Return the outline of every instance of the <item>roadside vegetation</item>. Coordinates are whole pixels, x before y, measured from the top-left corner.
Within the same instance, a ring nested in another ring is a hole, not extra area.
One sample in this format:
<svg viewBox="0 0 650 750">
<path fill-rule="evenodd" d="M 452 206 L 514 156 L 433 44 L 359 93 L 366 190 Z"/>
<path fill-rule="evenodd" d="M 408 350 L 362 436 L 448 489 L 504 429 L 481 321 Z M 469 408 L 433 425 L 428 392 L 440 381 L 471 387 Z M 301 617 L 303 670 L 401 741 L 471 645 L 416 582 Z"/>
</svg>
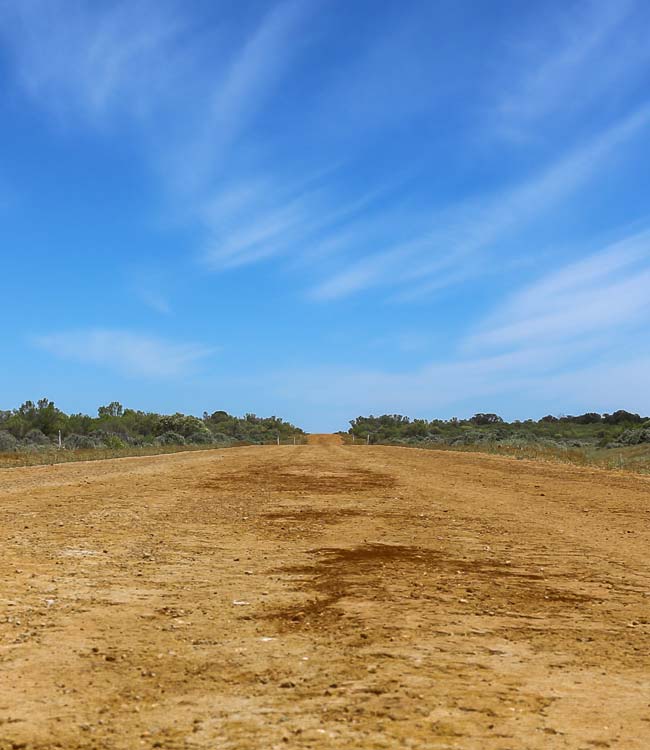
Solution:
<svg viewBox="0 0 650 750">
<path fill-rule="evenodd" d="M 350 422 L 351 427 L 344 435 L 347 442 L 410 446 L 448 450 L 477 451 L 527 458 L 632 470 L 650 474 L 650 418 L 623 410 L 609 414 L 588 413 L 575 416 L 546 416 L 538 420 L 506 422 L 494 413 L 479 413 L 468 419 L 433 420 L 413 419 L 400 415 L 360 416 Z"/>
<path fill-rule="evenodd" d="M 179 413 L 168 415 L 125 409 L 118 401 L 99 407 L 96 417 L 83 414 L 66 414 L 51 401 L 45 398 L 35 402 L 27 401 L 18 408 L 0 412 L 0 466 L 15 466 L 117 457 L 129 455 L 151 455 L 182 450 L 252 444 L 305 442 L 306 437 L 303 430 L 277 417 L 259 417 L 251 413 L 239 418 L 224 411 L 204 412 L 203 418 Z"/>
</svg>

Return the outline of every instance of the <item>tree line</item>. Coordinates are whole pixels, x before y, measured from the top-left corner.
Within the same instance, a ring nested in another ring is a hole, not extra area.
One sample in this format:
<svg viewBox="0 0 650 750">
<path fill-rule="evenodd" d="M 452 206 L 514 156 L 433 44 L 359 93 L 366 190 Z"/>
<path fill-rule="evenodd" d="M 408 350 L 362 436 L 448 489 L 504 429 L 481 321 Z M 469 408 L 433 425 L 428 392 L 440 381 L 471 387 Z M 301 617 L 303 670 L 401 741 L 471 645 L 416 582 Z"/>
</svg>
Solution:
<svg viewBox="0 0 650 750">
<path fill-rule="evenodd" d="M 350 437 L 376 443 L 394 442 L 399 443 L 438 442 L 452 444 L 466 444 L 486 442 L 546 442 L 563 444 L 613 446 L 650 442 L 650 418 L 624 410 L 618 410 L 612 413 L 589 412 L 578 415 L 547 415 L 537 420 L 530 419 L 508 422 L 495 413 L 478 413 L 467 419 L 452 418 L 447 420 L 435 419 L 414 419 L 398 414 L 360 416 L 350 421 L 350 427 L 347 433 Z"/>
<path fill-rule="evenodd" d="M 224 411 L 204 412 L 202 418 L 181 413 L 161 414 L 125 408 L 117 400 L 99 407 L 95 417 L 82 413 L 66 414 L 46 397 L 35 402 L 26 400 L 20 407 L 0 412 L 0 451 L 31 450 L 57 445 L 60 437 L 63 447 L 72 449 L 105 448 L 118 448 L 142 445 L 181 445 L 188 444 L 227 445 L 237 443 L 266 443 L 279 439 L 284 441 L 305 436 L 303 430 L 275 416 L 259 417 L 254 414 L 247 414 L 242 417 L 233 416 Z"/>
</svg>

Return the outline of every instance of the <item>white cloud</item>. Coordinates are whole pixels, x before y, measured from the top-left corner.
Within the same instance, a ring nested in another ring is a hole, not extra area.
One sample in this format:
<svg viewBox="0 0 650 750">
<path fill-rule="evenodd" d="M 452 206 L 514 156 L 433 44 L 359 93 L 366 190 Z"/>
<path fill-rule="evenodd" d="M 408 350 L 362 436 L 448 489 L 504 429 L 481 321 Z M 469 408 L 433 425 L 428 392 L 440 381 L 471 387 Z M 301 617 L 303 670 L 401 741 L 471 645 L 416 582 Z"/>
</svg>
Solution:
<svg viewBox="0 0 650 750">
<path fill-rule="evenodd" d="M 288 0 L 271 9 L 231 63 L 223 80 L 217 88 L 212 104 L 213 123 L 217 125 L 220 133 L 225 136 L 232 132 L 239 132 L 248 120 L 266 101 L 280 80 L 296 49 L 296 36 L 306 13 L 306 5 L 296 0 Z"/>
<path fill-rule="evenodd" d="M 538 345 L 543 342 L 560 342 L 597 335 L 601 341 L 608 335 L 645 319 L 650 311 L 650 230 L 624 239 L 587 258 L 578 261 L 550 274 L 517 293 L 484 323 L 481 330 L 469 337 L 466 346 L 492 349 Z"/>
<path fill-rule="evenodd" d="M 151 110 L 163 90 L 170 87 L 179 70 L 179 59 L 171 67 L 169 63 L 184 25 L 182 19 L 169 2 L 153 3 L 148 0 L 137 0 L 131 3 L 114 3 L 101 7 L 72 2 L 65 5 L 49 0 L 25 0 L 20 3 L 8 3 L 0 7 L 1 36 L 14 55 L 20 78 L 27 92 L 43 106 L 66 118 L 73 112 L 99 123 L 116 110 L 130 115 L 139 116 Z"/>
<path fill-rule="evenodd" d="M 200 81 L 200 88 L 191 104 L 193 115 L 182 142 L 174 144 L 165 143 L 158 155 L 171 188 L 178 193 L 190 193 L 193 199 L 204 203 L 206 194 L 214 190 L 214 178 L 223 173 L 224 161 L 231 156 L 231 149 L 242 137 L 281 83 L 290 63 L 302 47 L 300 28 L 315 6 L 292 0 L 284 0 L 266 13 L 234 52 L 221 56 L 216 63 L 211 59 L 198 62 L 193 72 L 195 80 Z M 213 72 L 208 76 L 202 71 L 206 67 Z"/>
<path fill-rule="evenodd" d="M 318 284 L 312 291 L 312 298 L 325 300 L 334 299 L 375 286 L 406 286 L 405 296 L 413 297 L 465 279 L 471 271 L 471 256 L 492 249 L 500 241 L 525 228 L 531 220 L 541 215 L 583 185 L 601 169 L 617 148 L 640 133 L 650 122 L 650 106 L 645 106 L 617 123 L 586 145 L 573 151 L 525 182 L 509 190 L 490 195 L 450 209 L 434 218 L 431 223 L 435 228 L 413 240 L 365 257 Z"/>
<path fill-rule="evenodd" d="M 171 313 L 171 306 L 168 300 L 160 290 L 145 286 L 140 286 L 135 291 L 137 296 L 150 308 L 156 312 L 167 315 L 167 314 Z"/>
<path fill-rule="evenodd" d="M 158 264 L 149 262 L 150 263 L 135 263 L 124 271 L 125 283 L 131 293 L 152 310 L 160 314 L 167 315 L 173 311 L 170 302 L 170 288 L 173 284 L 169 274 L 163 272 Z"/>
<path fill-rule="evenodd" d="M 499 355 L 488 354 L 477 357 L 453 357 L 447 361 L 435 361 L 413 370 L 398 372 L 390 372 L 369 368 L 335 367 L 310 368 L 265 374 L 263 389 L 277 401 L 285 401 L 294 411 L 323 413 L 324 409 L 331 420 L 340 422 L 357 414 L 380 413 L 399 413 L 417 416 L 438 415 L 465 408 L 465 404 L 474 402 L 476 410 L 490 410 L 490 404 L 504 394 L 524 393 L 540 381 L 553 377 L 565 360 L 568 351 L 560 347 L 550 346 Z"/>
<path fill-rule="evenodd" d="M 186 5 L 170 0 L 91 4 L 71 2 L 62 18 L 60 4 L 50 0 L 29 0 L 0 4 L 0 35 L 13 53 L 24 88 L 47 109 L 71 111 L 102 125 L 117 111 L 143 128 L 146 155 L 161 173 L 177 214 L 201 226 L 204 267 L 219 271 L 281 257 L 293 270 L 307 271 L 310 299 L 329 301 L 374 288 L 392 288 L 395 301 L 423 297 L 466 280 L 482 268 L 479 258 L 488 256 L 554 206 L 587 184 L 617 150 L 650 123 L 650 107 L 642 108 L 512 188 L 500 189 L 442 210 L 433 204 L 410 211 L 396 200 L 387 208 L 382 198 L 391 187 L 348 189 L 326 175 L 291 191 L 283 172 L 270 168 L 267 177 L 259 177 L 261 168 L 249 166 L 267 143 L 252 127 L 312 40 L 303 33 L 316 5 L 290 0 L 276 4 L 246 28 L 233 28 L 225 11 L 213 25 L 199 32 L 190 21 Z M 377 127 L 376 107 L 393 110 L 387 118 L 413 116 L 423 105 L 431 109 L 427 88 L 443 74 L 427 71 L 434 58 L 420 56 L 424 36 L 415 13 L 402 27 L 376 35 L 340 67 L 331 86 L 336 104 L 358 103 L 358 133 L 364 133 L 368 119 Z M 512 122 L 533 119 L 556 110 L 566 93 L 586 79 L 593 61 L 622 27 L 628 28 L 636 3 L 593 3 L 579 26 L 571 15 L 551 44 L 545 37 L 498 105 Z M 137 294 L 149 306 L 164 312 L 166 301 L 147 288 Z M 303 162 L 286 170 L 308 171 Z M 637 48 L 628 65 L 638 65 Z"/>
<path fill-rule="evenodd" d="M 562 117 L 595 104 L 601 107 L 604 92 L 610 100 L 635 83 L 645 71 L 650 55 L 650 50 L 645 41 L 644 20 L 636 15 L 644 6 L 633 0 L 610 1 L 592 0 L 584 3 L 562 4 L 550 11 L 542 5 L 532 18 L 535 28 L 517 29 L 517 40 L 513 43 L 511 53 L 503 55 L 504 72 L 495 82 L 499 87 L 496 99 L 496 112 L 498 127 L 504 135 L 525 138 L 538 122 L 551 116 Z"/>
<path fill-rule="evenodd" d="M 91 329 L 53 333 L 36 337 L 34 341 L 36 346 L 60 358 L 120 372 L 130 376 L 152 378 L 169 378 L 178 377 L 192 372 L 198 363 L 211 354 L 215 350 L 196 344 L 182 344 L 155 337 L 128 331 L 99 329 Z"/>
<path fill-rule="evenodd" d="M 577 410 L 612 410 L 619 408 L 650 412 L 650 395 L 646 386 L 650 361 L 644 353 L 650 343 L 650 230 L 628 236 L 598 252 L 546 274 L 533 283 L 513 293 L 485 322 L 467 334 L 449 354 L 415 369 L 390 372 L 370 368 L 326 367 L 272 374 L 265 381 L 265 388 L 293 405 L 300 403 L 307 412 L 327 409 L 333 420 L 342 420 L 358 413 L 398 413 L 426 416 L 496 409 L 495 403 L 507 404 L 513 418 L 522 406 L 544 413 Z"/>
<path fill-rule="evenodd" d="M 561 409 L 566 413 L 578 413 L 589 411 L 612 412 L 620 408 L 646 416 L 650 415 L 650 394 L 648 388 L 648 373 L 650 373 L 650 357 L 638 351 L 639 346 L 633 346 L 630 350 L 616 353 L 602 361 L 592 362 L 555 375 L 551 378 L 540 378 L 534 385 L 536 395 L 546 406 L 546 412 L 557 413 Z M 647 351 L 647 340 L 643 346 Z"/>
<path fill-rule="evenodd" d="M 165 178 L 168 190 L 187 201 L 201 200 L 228 155 L 227 148 L 240 138 L 280 84 L 291 61 L 303 48 L 300 26 L 315 7 L 293 0 L 286 0 L 275 5 L 242 35 L 225 8 L 209 26 L 199 29 L 188 6 L 173 0 L 138 0 L 105 4 L 68 3 L 64 11 L 56 0 L 26 0 L 20 3 L 0 3 L 0 39 L 12 55 L 19 81 L 36 103 L 68 124 L 79 118 L 102 128 L 119 115 L 142 131 L 145 156 Z"/>
<path fill-rule="evenodd" d="M 250 216 L 250 199 L 257 196 L 227 194 L 232 188 L 223 185 L 225 161 L 238 161 L 232 152 L 282 82 L 290 63 L 308 42 L 300 27 L 317 6 L 292 0 L 277 3 L 247 28 L 239 29 L 225 9 L 209 27 L 198 31 L 186 6 L 173 0 L 139 0 L 101 5 L 70 2 L 63 18 L 61 6 L 53 0 L 27 0 L 18 4 L 0 4 L 0 39 L 12 54 L 18 77 L 27 93 L 41 107 L 71 126 L 89 122 L 102 129 L 120 115 L 142 139 L 143 155 L 163 177 L 163 184 L 180 216 L 200 223 L 206 231 L 207 258 L 215 268 L 227 268 L 260 260 L 280 251 L 307 229 L 314 229 L 316 211 L 306 214 L 306 196 L 285 206 L 279 205 L 277 179 L 266 180 L 266 193 L 277 200 L 255 207 L 256 215 Z M 150 295 L 141 295 L 150 306 L 164 307 Z M 239 205 L 249 213 L 242 217 Z"/>
<path fill-rule="evenodd" d="M 311 255 L 314 247 L 321 245 L 324 237 L 338 237 L 341 226 L 373 204 L 387 188 L 376 188 L 363 195 L 349 200 L 341 199 L 339 205 L 331 206 L 326 189 L 320 182 L 321 177 L 317 176 L 297 190 L 262 180 L 249 184 L 225 186 L 215 192 L 201 209 L 199 215 L 210 237 L 203 258 L 210 268 L 220 270 L 246 265 L 272 257 L 287 255 L 297 266 Z"/>
</svg>

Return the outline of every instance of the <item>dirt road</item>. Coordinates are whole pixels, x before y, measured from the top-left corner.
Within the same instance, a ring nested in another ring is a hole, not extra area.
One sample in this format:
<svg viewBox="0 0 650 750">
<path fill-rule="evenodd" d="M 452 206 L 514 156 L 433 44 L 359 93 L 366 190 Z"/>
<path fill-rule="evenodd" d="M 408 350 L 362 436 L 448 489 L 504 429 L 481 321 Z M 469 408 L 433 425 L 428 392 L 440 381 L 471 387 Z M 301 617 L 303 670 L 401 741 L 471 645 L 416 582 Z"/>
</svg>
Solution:
<svg viewBox="0 0 650 750">
<path fill-rule="evenodd" d="M 650 480 L 639 477 L 470 454 L 344 445 L 323 437 L 306 446 L 258 447 L 0 471 L 0 749 L 35 748 L 454 748 L 490 750 L 619 748 L 645 750 L 650 746 Z"/>
</svg>

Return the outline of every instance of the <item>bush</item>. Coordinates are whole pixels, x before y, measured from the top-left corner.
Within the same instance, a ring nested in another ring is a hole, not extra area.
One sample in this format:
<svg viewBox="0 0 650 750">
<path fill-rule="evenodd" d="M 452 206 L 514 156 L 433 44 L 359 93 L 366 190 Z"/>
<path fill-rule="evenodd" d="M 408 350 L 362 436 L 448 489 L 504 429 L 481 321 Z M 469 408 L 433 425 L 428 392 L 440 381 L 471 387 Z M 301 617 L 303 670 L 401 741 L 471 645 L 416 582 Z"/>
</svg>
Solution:
<svg viewBox="0 0 650 750">
<path fill-rule="evenodd" d="M 469 421 L 474 424 L 478 426 L 490 425 L 503 423 L 503 419 L 496 414 L 492 413 L 478 413 L 471 417 Z"/>
<path fill-rule="evenodd" d="M 25 435 L 23 439 L 23 443 L 35 446 L 46 446 L 51 444 L 50 439 L 41 431 L 37 429 L 32 429 Z"/>
<path fill-rule="evenodd" d="M 110 434 L 105 437 L 103 441 L 106 447 L 113 450 L 118 450 L 126 447 L 126 443 L 118 435 Z"/>
<path fill-rule="evenodd" d="M 34 454 L 39 453 L 47 449 L 47 446 L 44 446 L 37 444 L 29 442 L 24 442 L 20 441 L 17 446 L 16 451 L 22 453 L 30 453 Z"/>
<path fill-rule="evenodd" d="M 197 431 L 189 435 L 186 442 L 192 444 L 213 444 L 213 438 L 212 434 L 208 429 Z"/>
<path fill-rule="evenodd" d="M 193 416 L 177 413 L 172 415 L 165 415 L 160 417 L 157 427 L 161 437 L 167 434 L 177 434 L 182 437 L 186 437 L 206 429 L 204 423 L 198 418 Z"/>
<path fill-rule="evenodd" d="M 650 428 L 644 428 L 640 429 L 632 429 L 624 431 L 618 438 L 618 444 L 626 446 L 637 445 L 643 443 L 650 443 Z"/>
<path fill-rule="evenodd" d="M 233 444 L 234 440 L 229 436 L 223 433 L 217 432 L 212 434 L 212 443 L 216 445 L 227 446 Z"/>
<path fill-rule="evenodd" d="M 0 452 L 11 452 L 15 451 L 18 445 L 18 441 L 12 434 L 5 430 L 1 430 L 0 433 Z"/>
<path fill-rule="evenodd" d="M 90 432 L 88 436 L 94 442 L 95 446 L 100 448 L 105 447 L 112 449 L 120 449 L 132 445 L 139 444 L 138 440 L 123 433 L 117 433 L 99 429 Z"/>
<path fill-rule="evenodd" d="M 104 444 L 100 441 L 92 437 L 76 434 L 71 434 L 64 439 L 64 447 L 71 450 L 88 449 L 92 449 L 104 447 Z"/>
<path fill-rule="evenodd" d="M 185 445 L 186 442 L 184 437 L 178 433 L 169 431 L 161 435 L 156 438 L 155 443 L 159 445 Z"/>
</svg>

